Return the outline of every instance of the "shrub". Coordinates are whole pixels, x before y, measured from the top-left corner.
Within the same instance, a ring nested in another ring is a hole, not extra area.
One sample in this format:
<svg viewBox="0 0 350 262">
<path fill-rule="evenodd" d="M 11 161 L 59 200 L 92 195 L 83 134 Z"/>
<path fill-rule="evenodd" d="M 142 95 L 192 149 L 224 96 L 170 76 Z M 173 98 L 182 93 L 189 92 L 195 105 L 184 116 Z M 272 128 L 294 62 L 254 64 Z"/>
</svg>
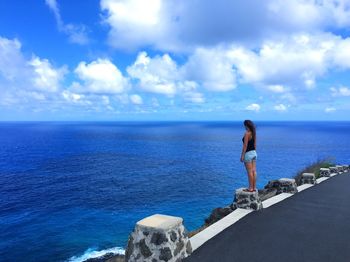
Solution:
<svg viewBox="0 0 350 262">
<path fill-rule="evenodd" d="M 309 165 L 297 173 L 298 174 L 294 177 L 298 186 L 299 185 L 301 184 L 301 175 L 304 173 L 314 173 L 317 180 L 320 174 L 320 168 L 329 168 L 330 166 L 334 166 L 335 160 L 334 158 L 327 158 L 325 159 L 321 159 L 314 162 Z"/>
</svg>

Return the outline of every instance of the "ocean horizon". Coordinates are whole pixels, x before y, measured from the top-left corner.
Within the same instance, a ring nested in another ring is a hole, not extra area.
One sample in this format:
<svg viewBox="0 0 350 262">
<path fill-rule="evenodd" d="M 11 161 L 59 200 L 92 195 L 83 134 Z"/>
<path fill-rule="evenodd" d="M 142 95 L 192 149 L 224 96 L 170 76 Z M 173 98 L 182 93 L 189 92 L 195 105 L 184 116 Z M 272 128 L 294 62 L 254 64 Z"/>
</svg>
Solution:
<svg viewBox="0 0 350 262">
<path fill-rule="evenodd" d="M 129 234 L 138 220 L 156 213 L 184 217 L 184 224 L 189 231 L 200 227 L 213 208 L 224 206 L 232 202 L 234 189 L 247 186 L 247 178 L 243 164 L 239 161 L 244 131 L 242 121 L 217 121 L 30 121 L 0 121 L 0 228 L 3 236 L 0 245 L 0 260 L 11 261 L 24 257 L 28 261 L 80 261 L 109 252 L 123 253 Z M 262 188 L 269 180 L 285 177 L 292 177 L 306 166 L 320 159 L 330 158 L 337 163 L 350 163 L 350 121 L 257 121 L 257 187 Z"/>
</svg>

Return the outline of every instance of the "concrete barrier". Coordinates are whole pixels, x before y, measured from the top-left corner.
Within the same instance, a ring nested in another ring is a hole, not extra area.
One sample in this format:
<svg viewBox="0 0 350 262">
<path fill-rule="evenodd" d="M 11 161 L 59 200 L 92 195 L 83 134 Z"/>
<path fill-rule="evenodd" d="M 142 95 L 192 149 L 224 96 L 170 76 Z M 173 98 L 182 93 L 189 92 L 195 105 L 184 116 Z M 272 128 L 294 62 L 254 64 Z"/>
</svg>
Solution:
<svg viewBox="0 0 350 262">
<path fill-rule="evenodd" d="M 337 170 L 338 168 L 338 173 L 342 173 L 343 171 L 343 166 L 341 165 L 336 165 Z"/>
<path fill-rule="evenodd" d="M 317 183 L 315 178 L 315 174 L 313 173 L 303 173 L 301 178 L 301 182 L 302 186 L 304 184 L 315 184 Z"/>
<path fill-rule="evenodd" d="M 338 168 L 334 166 L 330 167 L 329 167 L 331 175 L 332 174 L 338 174 Z"/>
<path fill-rule="evenodd" d="M 282 178 L 278 180 L 279 182 L 278 193 L 291 193 L 293 194 L 298 192 L 297 187 L 297 183 L 296 185 L 295 179 L 287 178 Z"/>
<path fill-rule="evenodd" d="M 129 237 L 128 245 L 126 250 L 125 259 L 129 262 L 151 262 L 160 261 L 175 262 L 180 261 L 189 255 L 192 251 L 191 244 L 187 235 L 187 232 L 183 225 L 183 218 L 177 217 L 155 214 L 139 221 L 137 223 L 134 230 Z"/>
<path fill-rule="evenodd" d="M 289 178 L 281 178 L 281 179 L 269 181 L 267 185 L 263 188 L 268 189 L 274 188 L 277 190 L 276 194 L 285 193 L 291 193 L 293 194 L 298 192 L 297 185 L 295 181 L 295 179 Z"/>
<path fill-rule="evenodd" d="M 320 177 L 330 177 L 331 172 L 330 168 L 320 168 Z"/>
<path fill-rule="evenodd" d="M 259 197 L 258 191 L 250 192 L 248 192 L 244 191 L 244 188 L 240 188 L 236 190 L 235 191 L 234 202 L 236 202 L 237 208 L 247 209 L 258 210 L 262 208 L 262 203 Z"/>
</svg>

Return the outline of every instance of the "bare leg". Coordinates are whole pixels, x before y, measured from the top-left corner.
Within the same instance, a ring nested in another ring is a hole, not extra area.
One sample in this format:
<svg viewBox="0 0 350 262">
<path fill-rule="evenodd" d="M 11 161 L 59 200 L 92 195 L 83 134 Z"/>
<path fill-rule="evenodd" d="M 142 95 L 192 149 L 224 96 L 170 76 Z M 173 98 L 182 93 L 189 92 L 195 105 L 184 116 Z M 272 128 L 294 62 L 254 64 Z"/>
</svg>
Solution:
<svg viewBox="0 0 350 262">
<path fill-rule="evenodd" d="M 252 163 L 250 162 L 245 163 L 247 162 L 244 163 L 247 171 L 249 186 L 249 190 L 254 190 L 253 177 L 252 167 Z"/>
<path fill-rule="evenodd" d="M 253 182 L 253 188 L 256 189 L 257 172 L 256 169 L 256 161 L 253 160 L 252 163 L 252 168 L 253 180 L 252 178 Z"/>
</svg>

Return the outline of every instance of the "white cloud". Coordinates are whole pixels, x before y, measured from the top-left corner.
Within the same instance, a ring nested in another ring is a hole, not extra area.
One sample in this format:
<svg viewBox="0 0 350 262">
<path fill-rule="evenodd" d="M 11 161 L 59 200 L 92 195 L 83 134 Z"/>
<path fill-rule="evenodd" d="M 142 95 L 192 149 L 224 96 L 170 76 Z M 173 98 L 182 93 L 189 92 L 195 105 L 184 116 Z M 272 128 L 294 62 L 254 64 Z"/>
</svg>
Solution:
<svg viewBox="0 0 350 262">
<path fill-rule="evenodd" d="M 332 107 L 327 107 L 326 109 L 325 107 L 325 112 L 328 113 L 335 112 L 336 110 L 336 108 Z"/>
<path fill-rule="evenodd" d="M 0 37 L 0 74 L 5 78 L 9 80 L 13 80 L 19 76 L 22 72 L 25 78 L 27 72 L 25 67 L 26 61 L 21 52 L 21 44 L 19 40 L 15 39 L 11 40 L 6 38 Z"/>
<path fill-rule="evenodd" d="M 90 93 L 87 94 L 75 93 L 68 89 L 63 91 L 62 90 L 61 94 L 65 101 L 64 106 L 71 105 L 77 106 L 83 108 L 85 112 L 106 112 L 107 109 L 110 112 L 116 112 L 111 101 L 110 96 L 98 94 Z"/>
<path fill-rule="evenodd" d="M 262 46 L 253 50 L 241 45 L 223 45 L 219 47 L 209 48 L 197 48 L 180 69 L 183 79 L 196 81 L 200 85 L 212 91 L 228 91 L 234 88 L 238 84 L 252 84 L 258 87 L 262 87 L 275 93 L 285 93 L 300 89 L 310 89 L 315 88 L 317 79 L 321 78 L 331 71 L 337 69 L 350 69 L 350 63 L 345 59 L 341 60 L 338 56 L 342 56 L 346 58 L 347 54 L 345 54 L 350 48 L 350 38 L 344 39 L 338 36 L 326 33 L 308 34 L 303 33 L 281 38 L 263 41 Z M 349 49 L 343 46 L 349 42 Z"/>
<path fill-rule="evenodd" d="M 59 84 L 61 80 L 62 80 L 64 75 L 67 71 L 65 67 L 64 67 L 60 69 L 55 69 L 50 63 L 47 59 L 41 59 L 37 57 L 33 57 L 32 59 L 28 64 L 33 67 L 34 73 L 32 79 L 34 86 L 43 91 L 56 92 L 59 88 Z"/>
<path fill-rule="evenodd" d="M 286 88 L 282 85 L 270 85 L 267 87 L 268 89 L 269 90 L 276 93 L 282 93 L 286 92 Z"/>
<path fill-rule="evenodd" d="M 334 41 L 331 36 L 320 35 L 312 36 L 303 34 L 289 37 L 285 39 L 265 41 L 260 49 L 255 52 L 242 47 L 238 48 L 233 47 L 229 53 L 233 63 L 237 68 L 237 70 L 241 77 L 243 82 L 252 83 L 260 83 L 274 87 L 275 90 L 282 91 L 280 87 L 276 90 L 276 86 L 293 85 L 295 86 L 302 85 L 308 88 L 313 86 L 315 78 L 321 76 L 326 72 L 328 64 L 327 61 L 327 54 L 333 46 L 327 45 L 327 41 Z"/>
<path fill-rule="evenodd" d="M 84 45 L 89 43 L 89 39 L 87 34 L 87 30 L 86 26 L 82 25 L 70 24 L 65 24 L 63 21 L 61 16 L 59 7 L 56 0 L 45 0 L 45 1 L 47 5 L 53 13 L 54 14 L 57 25 L 59 31 L 64 33 L 68 36 L 70 41 L 73 43 Z"/>
<path fill-rule="evenodd" d="M 103 95 L 102 97 L 101 95 L 102 102 L 103 104 L 108 106 L 109 104 L 110 106 L 110 101 L 109 96 Z"/>
<path fill-rule="evenodd" d="M 78 92 L 102 93 L 121 93 L 127 90 L 129 85 L 128 80 L 124 77 L 120 71 L 110 60 L 106 59 L 98 59 L 88 64 L 85 62 L 80 62 L 75 71 L 78 77 L 84 82 L 83 86 L 77 83 L 73 83 L 72 89 L 74 89 Z"/>
<path fill-rule="evenodd" d="M 171 97 L 177 95 L 181 96 L 185 100 L 194 103 L 203 103 L 205 100 L 204 95 L 198 91 L 199 85 L 196 81 L 190 81 L 185 66 L 180 69 L 177 64 L 167 53 L 162 56 L 156 56 L 152 58 L 148 56 L 146 52 L 140 52 L 134 64 L 128 67 L 127 71 L 130 77 L 137 80 L 139 87 L 144 91 L 152 93 L 165 95 Z"/>
<path fill-rule="evenodd" d="M 286 94 L 281 95 L 281 99 L 292 103 L 297 103 L 297 99 L 293 94 L 289 93 L 284 93 Z"/>
<path fill-rule="evenodd" d="M 339 40 L 336 46 L 334 46 L 334 50 L 333 63 L 337 65 L 338 67 L 348 69 L 350 68 L 350 51 L 349 53 L 350 45 L 350 38 L 347 38 L 340 41 Z"/>
<path fill-rule="evenodd" d="M 159 107 L 160 105 L 158 99 L 154 97 L 152 97 L 151 102 L 152 107 Z"/>
<path fill-rule="evenodd" d="M 25 58 L 21 50 L 21 43 L 16 39 L 12 40 L 0 37 L 0 75 L 6 80 L 2 84 L 0 81 L 0 88 L 3 84 L 3 87 L 15 89 L 36 90 L 46 92 L 54 92 L 58 90 L 60 86 L 60 83 L 63 79 L 67 71 L 66 67 L 56 68 L 46 59 L 42 59 L 34 55 L 30 60 Z"/>
<path fill-rule="evenodd" d="M 253 51 L 246 47 L 234 45 L 226 45 L 210 48 L 196 48 L 181 67 L 167 54 L 151 58 L 144 51 L 139 54 L 134 64 L 128 67 L 127 71 L 132 78 L 139 80 L 139 85 L 144 91 L 169 95 L 173 95 L 178 92 L 179 82 L 189 81 L 197 83 L 199 87 L 203 87 L 210 91 L 229 91 L 235 88 L 238 83 L 245 83 L 252 84 L 258 87 L 261 86 L 274 93 L 286 93 L 302 87 L 308 89 L 316 87 L 316 79 L 324 76 L 326 72 L 338 67 L 343 67 L 343 64 L 338 65 L 335 58 L 340 43 L 348 40 L 329 34 L 321 34 L 311 35 L 302 33 L 277 40 L 264 41 L 261 47 Z"/>
<path fill-rule="evenodd" d="M 172 96 L 180 92 L 179 84 L 187 81 L 196 83 L 199 89 L 203 87 L 210 91 L 228 91 L 234 89 L 236 85 L 245 83 L 265 88 L 271 92 L 284 94 L 290 101 L 295 99 L 293 92 L 303 87 L 307 89 L 316 87 L 316 80 L 335 68 L 343 68 L 344 64 L 337 64 L 336 56 L 340 43 L 348 40 L 331 34 L 320 34 L 312 35 L 304 34 L 294 35 L 282 39 L 265 41 L 260 49 L 251 50 L 243 46 L 231 45 L 212 48 L 197 48 L 180 67 L 168 54 L 151 58 L 145 52 L 141 52 L 133 65 L 129 66 L 127 70 L 131 77 L 138 80 L 140 88 L 146 91 Z"/>
<path fill-rule="evenodd" d="M 118 101 L 120 103 L 125 105 L 129 103 L 129 98 L 128 94 L 124 93 L 122 93 L 115 96 L 115 97 Z"/>
<path fill-rule="evenodd" d="M 37 92 L 33 91 L 31 92 L 27 92 L 27 96 L 39 101 L 44 101 L 46 98 L 46 96 L 42 93 Z"/>
<path fill-rule="evenodd" d="M 143 104 L 143 100 L 141 96 L 136 94 L 131 95 L 128 97 L 130 97 L 130 101 L 134 104 L 136 105 L 140 105 Z"/>
<path fill-rule="evenodd" d="M 279 105 L 275 105 L 274 108 L 276 111 L 283 112 L 287 110 L 287 107 L 283 104 L 277 104 Z"/>
<path fill-rule="evenodd" d="M 346 0 L 268 0 L 264 1 L 256 0 L 238 0 L 234 1 L 220 0 L 215 1 L 207 0 L 198 1 L 176 0 L 101 0 L 101 8 L 104 13 L 104 20 L 110 26 L 109 41 L 112 46 L 125 49 L 152 46 L 158 49 L 183 51 L 201 46 L 215 46 L 222 43 L 243 43 L 255 46 L 263 39 L 284 35 L 284 36 L 302 32 L 317 32 L 332 29 L 347 28 L 350 24 L 350 3 Z"/>
<path fill-rule="evenodd" d="M 190 80 L 198 82 L 202 86 L 207 89 L 211 91 L 228 91 L 234 89 L 236 86 L 236 74 L 233 68 L 233 64 L 227 55 L 227 51 L 220 48 L 207 49 L 203 48 L 198 48 L 188 59 L 188 60 L 181 70 L 186 80 Z"/>
<path fill-rule="evenodd" d="M 150 0 L 146 1 L 142 0 L 101 0 L 101 9 L 106 12 L 105 22 L 109 24 L 111 28 L 109 35 L 109 42 L 112 47 L 127 49 L 134 48 L 140 45 L 153 45 L 155 41 L 167 41 L 164 35 L 167 28 L 165 24 L 166 14 L 164 12 L 164 4 L 162 0 Z"/>
<path fill-rule="evenodd" d="M 252 111 L 259 112 L 261 108 L 262 107 L 258 104 L 254 103 L 249 105 L 245 108 L 245 109 L 249 111 Z"/>
<path fill-rule="evenodd" d="M 350 96 L 350 88 L 343 86 L 342 86 L 338 88 L 332 87 L 330 89 L 332 93 L 332 96 Z"/>
<path fill-rule="evenodd" d="M 83 95 L 70 92 L 69 90 L 64 90 L 63 92 L 62 90 L 62 95 L 65 100 L 69 102 L 76 103 L 80 101 L 82 99 Z"/>
<path fill-rule="evenodd" d="M 150 57 L 144 52 L 140 53 L 134 64 L 128 67 L 127 72 L 133 80 L 137 80 L 138 87 L 144 91 L 170 96 L 181 95 L 185 100 L 200 103 L 205 101 L 204 90 L 225 92 L 235 89 L 237 85 L 249 84 L 280 95 L 279 100 L 284 104 L 276 105 L 275 110 L 285 111 L 287 103 L 296 103 L 304 90 L 316 88 L 318 80 L 334 70 L 350 70 L 350 39 L 323 32 L 350 26 L 350 4 L 342 0 L 289 0 L 245 1 L 241 0 L 230 2 L 222 0 L 214 1 L 155 0 L 148 3 L 142 0 L 102 0 L 101 5 L 106 23 L 110 26 L 109 39 L 112 46 L 123 49 L 153 48 L 157 50 L 181 52 L 185 54 L 185 61 L 180 65 L 167 54 Z M 346 89 L 339 89 L 335 95 L 347 95 Z M 187 90 L 185 83 L 192 83 L 195 88 Z M 245 14 L 252 14 L 248 19 Z"/>
<path fill-rule="evenodd" d="M 136 60 L 133 65 L 129 66 L 127 69 L 128 74 L 133 78 L 138 80 L 140 88 L 148 92 L 162 94 L 171 96 L 176 94 L 176 82 L 179 78 L 179 75 L 176 62 L 172 60 L 168 54 L 164 54 L 163 56 L 157 56 L 153 58 L 149 57 L 146 52 L 140 52 Z"/>
<path fill-rule="evenodd" d="M 229 62 L 224 53 L 216 52 L 216 50 L 208 50 L 200 49 L 192 56 L 188 60 L 183 66 L 179 68 L 175 61 L 167 54 L 161 56 L 149 57 L 146 52 L 141 52 L 138 56 L 134 64 L 127 68 L 128 74 L 133 78 L 138 80 L 140 88 L 145 91 L 172 96 L 177 93 L 184 94 L 189 98 L 189 94 L 185 94 L 190 89 L 192 93 L 196 89 L 201 86 L 211 91 L 227 91 L 235 88 L 235 74 L 231 64 Z M 191 98 L 195 96 L 198 98 L 192 100 L 197 102 L 204 101 L 202 95 L 198 94 L 192 94 Z"/>
<path fill-rule="evenodd" d="M 178 88 L 180 91 L 185 100 L 194 103 L 203 103 L 205 102 L 205 98 L 203 94 L 198 91 L 198 85 L 196 82 L 192 81 L 184 81 L 178 83 Z"/>
<path fill-rule="evenodd" d="M 193 103 L 204 103 L 205 101 L 204 95 L 202 93 L 196 92 L 186 92 L 184 96 L 185 100 L 189 101 Z"/>
<path fill-rule="evenodd" d="M 110 97 L 106 95 L 103 95 L 99 98 L 101 98 L 102 105 L 106 107 L 105 108 L 109 110 L 110 111 L 115 111 L 111 103 L 110 98 Z"/>
</svg>

